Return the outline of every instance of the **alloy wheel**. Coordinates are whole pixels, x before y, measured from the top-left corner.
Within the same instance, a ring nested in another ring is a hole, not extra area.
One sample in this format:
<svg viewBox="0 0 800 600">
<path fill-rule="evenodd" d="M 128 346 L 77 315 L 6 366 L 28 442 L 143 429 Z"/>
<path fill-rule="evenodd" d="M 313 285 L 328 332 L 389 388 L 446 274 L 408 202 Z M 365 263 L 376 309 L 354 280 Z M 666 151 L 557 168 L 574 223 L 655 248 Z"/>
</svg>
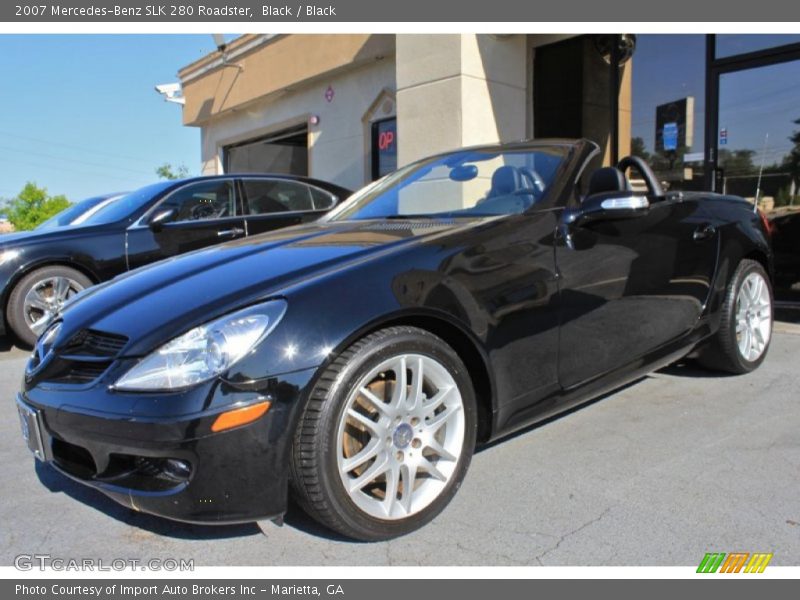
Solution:
<svg viewBox="0 0 800 600">
<path fill-rule="evenodd" d="M 70 277 L 57 276 L 46 278 L 36 282 L 26 294 L 23 302 L 25 323 L 37 336 L 41 334 L 52 319 L 61 309 L 66 301 L 84 289 L 82 285 Z"/>
<path fill-rule="evenodd" d="M 772 306 L 769 285 L 761 274 L 757 272 L 750 272 L 743 280 L 738 291 L 736 305 L 736 338 L 739 351 L 744 359 L 751 362 L 758 360 L 765 351 L 770 340 L 772 328 Z"/>
<path fill-rule="evenodd" d="M 348 496 L 359 509 L 376 519 L 397 520 L 419 513 L 439 497 L 455 474 L 459 459 L 463 453 L 466 421 L 462 396 L 452 375 L 441 363 L 431 357 L 419 354 L 401 354 L 385 360 L 360 379 L 347 398 L 338 426 L 337 437 L 337 462 L 340 479 Z"/>
</svg>

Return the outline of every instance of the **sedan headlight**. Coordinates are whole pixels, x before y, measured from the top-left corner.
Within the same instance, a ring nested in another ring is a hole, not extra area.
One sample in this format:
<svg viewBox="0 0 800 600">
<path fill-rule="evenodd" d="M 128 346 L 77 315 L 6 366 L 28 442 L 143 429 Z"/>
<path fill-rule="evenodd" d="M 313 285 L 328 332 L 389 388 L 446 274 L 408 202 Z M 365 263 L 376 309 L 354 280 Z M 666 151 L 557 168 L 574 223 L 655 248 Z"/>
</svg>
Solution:
<svg viewBox="0 0 800 600">
<path fill-rule="evenodd" d="M 287 304 L 282 300 L 274 300 L 238 311 L 193 329 L 160 347 L 142 360 L 118 380 L 113 388 L 124 391 L 172 391 L 186 388 L 211 379 L 222 374 L 246 355 L 273 330 L 285 312 Z"/>
</svg>

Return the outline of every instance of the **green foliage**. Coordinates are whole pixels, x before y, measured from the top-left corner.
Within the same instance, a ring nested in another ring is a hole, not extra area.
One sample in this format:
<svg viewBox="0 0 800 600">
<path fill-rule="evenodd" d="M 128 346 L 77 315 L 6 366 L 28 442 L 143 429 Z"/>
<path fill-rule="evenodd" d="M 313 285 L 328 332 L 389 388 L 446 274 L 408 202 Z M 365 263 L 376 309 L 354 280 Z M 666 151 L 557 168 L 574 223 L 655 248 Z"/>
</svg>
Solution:
<svg viewBox="0 0 800 600">
<path fill-rule="evenodd" d="M 649 152 L 647 152 L 644 140 L 640 137 L 633 137 L 631 140 L 631 146 L 630 153 L 631 155 L 640 157 L 647 162 L 650 162 L 651 156 Z"/>
<path fill-rule="evenodd" d="M 789 185 L 780 189 L 777 193 L 774 200 L 775 202 L 775 207 L 787 206 L 792 205 L 800 205 L 800 199 L 797 195 L 791 196 Z"/>
<path fill-rule="evenodd" d="M 155 171 L 159 178 L 169 180 L 181 179 L 188 176 L 188 168 L 184 165 L 180 165 L 175 167 L 170 163 L 165 163 L 155 169 Z"/>
<path fill-rule="evenodd" d="M 38 187 L 34 182 L 28 182 L 17 196 L 9 201 L 3 209 L 9 221 L 14 225 L 16 231 L 22 231 L 34 229 L 38 225 L 71 205 L 68 199 L 63 195 L 49 196 L 46 189 Z"/>
</svg>

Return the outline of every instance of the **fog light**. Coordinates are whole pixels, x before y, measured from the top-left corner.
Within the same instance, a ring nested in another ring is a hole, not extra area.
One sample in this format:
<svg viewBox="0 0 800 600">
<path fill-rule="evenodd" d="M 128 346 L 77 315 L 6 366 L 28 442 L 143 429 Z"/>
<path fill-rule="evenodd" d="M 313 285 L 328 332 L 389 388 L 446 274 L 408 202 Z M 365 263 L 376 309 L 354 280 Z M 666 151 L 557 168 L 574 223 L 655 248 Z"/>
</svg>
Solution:
<svg viewBox="0 0 800 600">
<path fill-rule="evenodd" d="M 164 461 L 163 467 L 163 471 L 165 475 L 177 481 L 184 481 L 188 479 L 191 474 L 191 466 L 187 461 L 176 459 L 168 459 Z"/>
</svg>

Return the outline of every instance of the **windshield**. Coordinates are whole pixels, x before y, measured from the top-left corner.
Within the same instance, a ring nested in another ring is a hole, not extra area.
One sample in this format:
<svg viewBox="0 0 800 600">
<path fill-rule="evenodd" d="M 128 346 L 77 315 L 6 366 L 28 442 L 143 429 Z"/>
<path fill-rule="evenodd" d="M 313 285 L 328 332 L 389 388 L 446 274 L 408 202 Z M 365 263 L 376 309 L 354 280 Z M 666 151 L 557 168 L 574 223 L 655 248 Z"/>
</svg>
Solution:
<svg viewBox="0 0 800 600">
<path fill-rule="evenodd" d="M 358 191 L 326 218 L 332 221 L 389 218 L 479 217 L 521 213 L 542 200 L 546 194 L 569 150 L 569 146 L 541 146 L 534 149 L 504 151 L 490 150 L 465 150 L 413 163 Z"/>
<path fill-rule="evenodd" d="M 103 204 L 111 200 L 110 196 L 98 196 L 89 198 L 79 201 L 63 210 L 45 221 L 35 228 L 39 230 L 51 229 L 80 223 L 83 217 L 101 208 Z"/>
<path fill-rule="evenodd" d="M 175 181 L 164 181 L 146 186 L 123 196 L 106 205 L 83 221 L 84 225 L 93 225 L 106 224 L 121 221 L 127 218 L 149 203 L 154 197 L 175 184 Z"/>
</svg>

